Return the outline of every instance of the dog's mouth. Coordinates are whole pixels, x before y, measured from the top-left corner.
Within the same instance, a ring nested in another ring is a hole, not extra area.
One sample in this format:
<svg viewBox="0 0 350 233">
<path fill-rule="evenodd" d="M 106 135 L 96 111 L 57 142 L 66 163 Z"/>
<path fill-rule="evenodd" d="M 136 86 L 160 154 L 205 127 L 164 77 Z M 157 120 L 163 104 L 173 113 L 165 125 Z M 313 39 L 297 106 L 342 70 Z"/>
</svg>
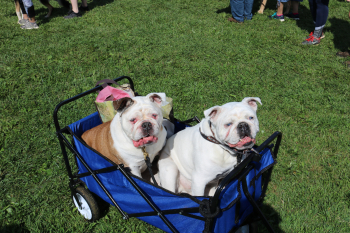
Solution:
<svg viewBox="0 0 350 233">
<path fill-rule="evenodd" d="M 134 141 L 133 139 L 133 143 L 135 147 L 141 147 L 147 145 L 152 144 L 157 142 L 158 138 L 154 136 L 147 136 L 142 138 L 137 141 Z"/>
<path fill-rule="evenodd" d="M 240 141 L 238 143 L 234 144 L 227 143 L 230 147 L 235 148 L 241 148 L 249 146 L 256 143 L 256 140 L 253 138 L 246 136 L 244 138 L 240 139 Z"/>
</svg>

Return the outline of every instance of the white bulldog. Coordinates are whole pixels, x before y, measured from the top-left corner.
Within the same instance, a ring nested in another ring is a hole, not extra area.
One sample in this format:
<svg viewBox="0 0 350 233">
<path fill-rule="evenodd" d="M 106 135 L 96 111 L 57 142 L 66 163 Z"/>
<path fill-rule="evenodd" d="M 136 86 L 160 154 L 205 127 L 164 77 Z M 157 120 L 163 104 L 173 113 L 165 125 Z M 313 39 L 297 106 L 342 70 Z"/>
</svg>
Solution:
<svg viewBox="0 0 350 233">
<path fill-rule="evenodd" d="M 200 123 L 195 126 L 187 128 L 168 139 L 166 145 L 162 151 L 158 164 L 159 170 L 159 175 L 161 186 L 175 193 L 186 192 L 196 196 L 204 196 L 207 184 L 210 188 L 209 195 L 213 195 L 216 188 L 218 180 L 232 171 L 237 163 L 237 157 L 236 153 L 233 149 L 242 150 L 253 147 L 256 135 L 259 130 L 259 124 L 256 113 L 257 109 L 257 102 L 261 103 L 260 98 L 254 97 L 248 97 L 239 102 L 234 102 L 228 103 L 222 106 L 216 106 L 204 111 L 205 118 Z"/>
<path fill-rule="evenodd" d="M 118 100 L 113 103 L 117 113 L 113 120 L 102 124 L 87 131 L 82 135 L 82 139 L 91 147 L 96 150 L 109 159 L 118 164 L 123 164 L 131 169 L 132 174 L 141 177 L 141 173 L 147 168 L 141 148 L 145 147 L 151 162 L 165 144 L 167 132 L 163 126 L 163 118 L 161 108 L 163 101 L 165 101 L 165 93 L 152 93 L 144 97 L 139 96 L 131 98 L 125 98 Z"/>
</svg>

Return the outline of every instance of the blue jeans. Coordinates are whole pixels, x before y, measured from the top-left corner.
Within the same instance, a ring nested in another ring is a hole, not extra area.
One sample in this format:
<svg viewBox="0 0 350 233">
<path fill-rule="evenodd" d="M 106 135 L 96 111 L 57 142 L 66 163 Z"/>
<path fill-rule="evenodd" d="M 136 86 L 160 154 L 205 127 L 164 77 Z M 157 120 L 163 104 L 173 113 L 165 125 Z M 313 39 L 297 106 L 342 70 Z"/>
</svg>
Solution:
<svg viewBox="0 0 350 233">
<path fill-rule="evenodd" d="M 231 13 L 233 17 L 234 18 L 239 21 L 242 22 L 243 22 L 245 17 L 247 20 L 251 20 L 252 18 L 252 9 L 254 0 L 230 0 Z"/>
</svg>

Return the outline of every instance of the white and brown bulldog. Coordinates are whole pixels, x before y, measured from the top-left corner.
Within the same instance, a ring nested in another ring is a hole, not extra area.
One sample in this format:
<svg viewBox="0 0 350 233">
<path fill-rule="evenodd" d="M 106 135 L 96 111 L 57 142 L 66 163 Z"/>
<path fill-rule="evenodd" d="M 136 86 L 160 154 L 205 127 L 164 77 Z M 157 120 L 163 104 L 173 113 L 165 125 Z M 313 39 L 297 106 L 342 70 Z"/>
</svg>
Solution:
<svg viewBox="0 0 350 233">
<path fill-rule="evenodd" d="M 185 192 L 189 193 L 195 196 L 213 195 L 219 180 L 232 171 L 237 163 L 237 155 L 235 151 L 230 149 L 244 150 L 253 147 L 256 135 L 259 130 L 259 124 L 256 113 L 257 109 L 257 102 L 261 103 L 260 98 L 254 97 L 248 97 L 239 102 L 233 102 L 220 106 L 216 106 L 204 111 L 205 118 L 200 123 L 195 126 L 187 128 L 168 139 L 166 145 L 162 151 L 158 164 L 160 182 L 162 187 L 176 193 Z"/>
<path fill-rule="evenodd" d="M 152 93 L 144 97 L 125 98 L 118 100 L 113 103 L 117 113 L 112 121 L 106 122 L 83 133 L 82 138 L 89 146 L 96 150 L 109 159 L 117 164 L 123 164 L 131 169 L 132 174 L 141 177 L 141 173 L 147 168 L 141 148 L 145 147 L 151 162 L 165 144 L 167 132 L 162 124 L 163 118 L 161 108 L 163 100 L 165 101 L 165 93 Z"/>
</svg>

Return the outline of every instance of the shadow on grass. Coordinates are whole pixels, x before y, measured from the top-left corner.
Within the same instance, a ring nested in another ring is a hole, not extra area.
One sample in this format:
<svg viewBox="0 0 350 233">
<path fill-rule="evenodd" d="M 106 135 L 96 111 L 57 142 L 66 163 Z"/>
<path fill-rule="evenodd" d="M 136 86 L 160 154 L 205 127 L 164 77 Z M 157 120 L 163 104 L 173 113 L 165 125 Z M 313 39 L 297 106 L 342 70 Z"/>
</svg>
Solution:
<svg viewBox="0 0 350 233">
<path fill-rule="evenodd" d="M 349 209 L 350 207 L 350 193 L 349 193 L 345 195 L 346 199 L 346 204 L 347 202 Z"/>
<path fill-rule="evenodd" d="M 334 37 L 333 41 L 334 43 L 335 48 L 341 51 L 345 51 L 349 49 L 350 45 L 350 42 L 349 37 L 347 32 L 349 31 L 350 25 L 349 21 L 344 20 L 333 17 L 328 19 L 331 24 L 331 26 L 325 28 L 325 31 L 328 31 L 332 33 Z"/>
<path fill-rule="evenodd" d="M 279 225 L 282 220 L 278 212 L 271 206 L 263 203 L 260 207 L 260 208 L 262 211 L 275 232 L 278 233 L 284 233 L 284 232 L 279 226 Z M 265 226 L 262 221 L 258 221 L 257 224 L 257 228 L 259 229 L 255 229 L 254 228 L 255 232 L 261 233 L 259 232 L 268 232 L 267 228 Z"/>
<path fill-rule="evenodd" d="M 3 233 L 27 233 L 31 232 L 24 226 L 24 222 L 23 224 L 17 225 L 16 224 L 5 226 L 1 226 L 0 228 L 0 232 Z"/>
<path fill-rule="evenodd" d="M 106 216 L 109 211 L 109 209 L 111 205 L 105 201 L 100 197 L 94 193 L 92 191 L 91 193 L 92 195 L 96 201 L 98 205 L 100 213 L 100 218 L 102 218 Z"/>
</svg>

